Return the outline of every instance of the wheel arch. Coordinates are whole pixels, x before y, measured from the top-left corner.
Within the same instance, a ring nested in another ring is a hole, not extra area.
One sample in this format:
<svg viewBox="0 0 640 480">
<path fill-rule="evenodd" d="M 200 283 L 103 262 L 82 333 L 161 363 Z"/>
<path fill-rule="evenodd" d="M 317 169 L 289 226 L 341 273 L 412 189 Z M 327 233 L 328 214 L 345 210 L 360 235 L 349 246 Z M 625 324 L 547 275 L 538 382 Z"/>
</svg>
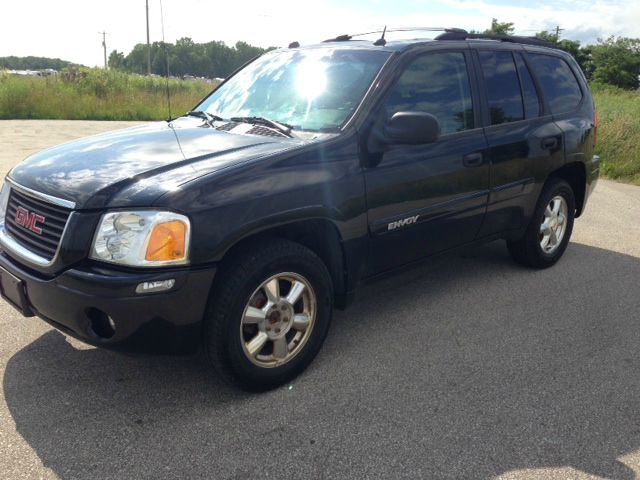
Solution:
<svg viewBox="0 0 640 480">
<path fill-rule="evenodd" d="M 552 178 L 559 178 L 565 180 L 571 187 L 573 191 L 576 204 L 576 219 L 580 216 L 584 208 L 586 193 L 586 167 L 584 163 L 579 161 L 566 164 L 550 173 L 547 181 Z"/>
<path fill-rule="evenodd" d="M 335 304 L 337 308 L 344 308 L 347 301 L 345 297 L 347 292 L 346 271 L 346 259 L 341 236 L 338 228 L 331 220 L 324 218 L 310 218 L 306 219 L 300 219 L 286 223 L 268 226 L 263 226 L 257 230 L 246 233 L 227 246 L 220 256 L 220 262 L 223 269 L 225 263 L 244 250 L 252 248 L 252 244 L 258 243 L 268 238 L 281 238 L 298 243 L 310 249 L 322 260 L 330 274 L 333 285 Z"/>
</svg>

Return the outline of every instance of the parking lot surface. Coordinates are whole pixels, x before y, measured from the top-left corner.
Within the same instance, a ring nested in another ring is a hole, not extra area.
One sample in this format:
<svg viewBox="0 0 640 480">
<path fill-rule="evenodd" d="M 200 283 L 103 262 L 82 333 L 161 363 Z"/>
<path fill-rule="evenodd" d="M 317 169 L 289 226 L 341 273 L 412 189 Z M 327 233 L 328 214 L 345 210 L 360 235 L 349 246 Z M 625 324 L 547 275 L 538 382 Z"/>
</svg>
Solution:
<svg viewBox="0 0 640 480">
<path fill-rule="evenodd" d="M 298 478 L 329 479 L 470 478 L 530 479 L 637 478 L 640 468 L 640 188 L 601 180 L 582 218 L 577 220 L 572 241 L 563 259 L 553 268 L 535 272 L 513 264 L 502 241 L 448 255 L 360 290 L 357 301 L 346 312 L 337 312 L 324 348 L 310 368 L 290 385 L 264 394 L 248 394 L 225 387 L 197 357 L 127 356 L 89 347 L 62 335 L 36 318 L 23 319 L 6 302 L 0 300 L 0 479 L 175 479 L 198 478 L 219 479 Z M 28 154 L 72 138 L 128 126 L 122 122 L 1 121 L 0 126 L 0 171 L 3 175 Z"/>
</svg>

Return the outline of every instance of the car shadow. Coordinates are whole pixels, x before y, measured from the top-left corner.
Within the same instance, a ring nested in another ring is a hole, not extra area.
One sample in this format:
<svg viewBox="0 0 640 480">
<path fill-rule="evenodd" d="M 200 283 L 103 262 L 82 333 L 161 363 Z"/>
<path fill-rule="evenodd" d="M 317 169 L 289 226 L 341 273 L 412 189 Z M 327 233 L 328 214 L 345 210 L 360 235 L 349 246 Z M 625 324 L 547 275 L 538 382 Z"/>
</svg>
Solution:
<svg viewBox="0 0 640 480">
<path fill-rule="evenodd" d="M 8 362 L 3 379 L 4 396 L 16 429 L 47 467 L 64 479 L 89 478 L 488 478 L 523 469 L 568 468 L 605 478 L 630 479 L 637 477 L 622 457 L 640 449 L 640 283 L 640 258 L 573 243 L 557 267 L 538 272 L 513 265 L 500 242 L 442 257 L 419 267 L 363 288 L 351 309 L 337 313 L 323 351 L 307 371 L 292 384 L 264 394 L 247 394 L 226 387 L 195 357 L 132 357 L 92 348 L 77 348 L 53 329 L 15 354 Z"/>
</svg>

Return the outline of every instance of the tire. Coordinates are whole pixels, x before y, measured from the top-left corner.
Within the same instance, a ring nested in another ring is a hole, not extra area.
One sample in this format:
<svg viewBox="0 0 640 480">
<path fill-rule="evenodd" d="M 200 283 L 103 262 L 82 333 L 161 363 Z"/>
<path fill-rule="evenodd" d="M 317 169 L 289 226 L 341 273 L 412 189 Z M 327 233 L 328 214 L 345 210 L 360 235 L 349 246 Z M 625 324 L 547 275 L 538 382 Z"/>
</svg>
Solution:
<svg viewBox="0 0 640 480">
<path fill-rule="evenodd" d="M 508 250 L 514 260 L 523 265 L 534 268 L 547 268 L 555 264 L 562 256 L 568 245 L 572 232 L 576 210 L 573 190 L 567 182 L 558 178 L 551 178 L 544 188 L 540 196 L 531 220 L 523 237 L 515 241 L 507 241 Z M 552 214 L 557 204 L 560 211 L 558 215 Z"/>
<path fill-rule="evenodd" d="M 204 318 L 204 351 L 215 371 L 228 383 L 250 391 L 268 390 L 291 380 L 307 367 L 319 351 L 327 335 L 333 311 L 333 289 L 330 275 L 324 263 L 314 252 L 299 244 L 284 239 L 269 239 L 249 244 L 229 260 L 215 283 Z"/>
</svg>

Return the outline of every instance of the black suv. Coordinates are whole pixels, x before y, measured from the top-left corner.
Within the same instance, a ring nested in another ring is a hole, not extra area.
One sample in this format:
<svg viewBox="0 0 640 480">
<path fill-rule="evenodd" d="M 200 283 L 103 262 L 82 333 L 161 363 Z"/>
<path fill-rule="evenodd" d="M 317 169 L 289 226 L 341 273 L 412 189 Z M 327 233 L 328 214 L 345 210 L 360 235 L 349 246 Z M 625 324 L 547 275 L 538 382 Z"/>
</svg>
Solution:
<svg viewBox="0 0 640 480">
<path fill-rule="evenodd" d="M 201 346 L 221 376 L 246 388 L 268 388 L 291 379 L 313 361 L 328 331 L 333 307 L 345 308 L 358 284 L 438 253 L 472 243 L 504 239 L 515 261 L 539 269 L 553 265 L 567 248 L 575 217 L 580 216 L 598 175 L 595 110 L 585 77 L 572 57 L 541 42 L 518 37 L 488 38 L 450 29 L 432 40 L 394 41 L 356 40 L 347 35 L 316 45 L 275 50 L 251 62 L 221 84 L 191 112 L 180 118 L 79 140 L 38 153 L 15 167 L 6 178 L 0 200 L 0 276 L 3 297 L 27 316 L 37 315 L 57 328 L 92 345 L 133 351 L 192 352 Z"/>
</svg>

